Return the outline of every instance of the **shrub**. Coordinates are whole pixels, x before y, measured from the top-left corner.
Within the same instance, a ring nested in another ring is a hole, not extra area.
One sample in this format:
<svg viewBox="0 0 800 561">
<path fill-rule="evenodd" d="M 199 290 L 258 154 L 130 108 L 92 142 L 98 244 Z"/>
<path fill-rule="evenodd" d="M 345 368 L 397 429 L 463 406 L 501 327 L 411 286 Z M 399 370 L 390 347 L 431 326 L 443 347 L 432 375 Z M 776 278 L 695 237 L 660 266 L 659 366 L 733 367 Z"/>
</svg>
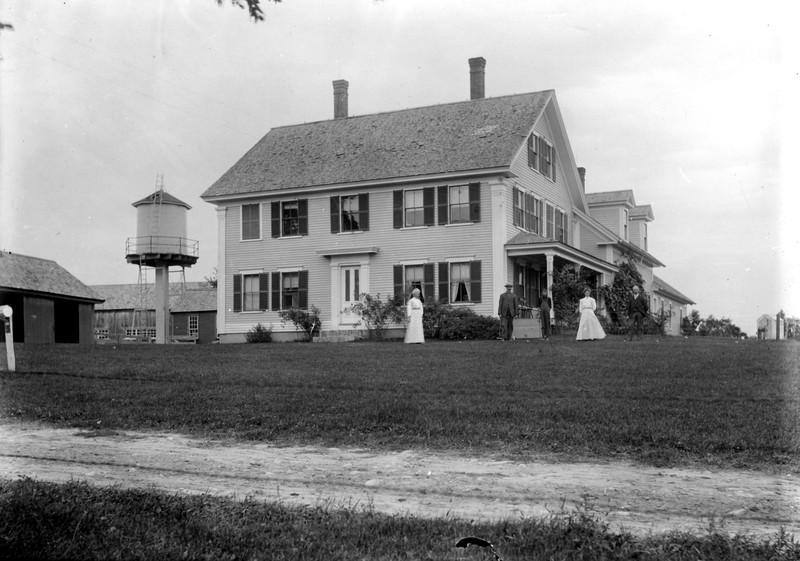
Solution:
<svg viewBox="0 0 800 561">
<path fill-rule="evenodd" d="M 405 318 L 405 312 L 402 295 L 387 296 L 386 302 L 382 300 L 380 294 L 373 296 L 363 292 L 359 297 L 359 301 L 352 304 L 351 309 L 361 317 L 361 321 L 367 329 L 370 339 L 382 340 L 388 327 L 392 323 L 402 323 Z"/>
<path fill-rule="evenodd" d="M 304 333 L 309 342 L 313 339 L 314 334 L 318 334 L 321 326 L 321 322 L 319 318 L 319 310 L 315 305 L 311 305 L 308 311 L 298 308 L 292 308 L 285 310 L 281 310 L 279 313 L 283 323 L 290 322 L 294 324 L 296 328 Z"/>
<path fill-rule="evenodd" d="M 266 327 L 259 323 L 258 323 L 249 330 L 246 335 L 246 341 L 249 343 L 266 343 L 271 341 L 271 337 L 272 331 L 271 327 Z"/>
<path fill-rule="evenodd" d="M 498 337 L 500 333 L 500 319 L 479 315 L 469 308 L 454 307 L 444 302 L 438 301 L 424 306 L 423 327 L 426 338 L 451 339 L 493 339 Z"/>
</svg>

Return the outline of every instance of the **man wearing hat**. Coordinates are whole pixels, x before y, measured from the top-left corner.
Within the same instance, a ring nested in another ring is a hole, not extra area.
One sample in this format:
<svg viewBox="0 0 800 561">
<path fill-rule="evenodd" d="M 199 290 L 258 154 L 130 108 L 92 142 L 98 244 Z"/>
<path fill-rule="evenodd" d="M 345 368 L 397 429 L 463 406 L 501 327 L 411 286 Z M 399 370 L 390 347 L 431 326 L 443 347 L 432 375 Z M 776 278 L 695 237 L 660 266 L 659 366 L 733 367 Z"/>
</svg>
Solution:
<svg viewBox="0 0 800 561">
<path fill-rule="evenodd" d="M 499 300 L 498 313 L 501 323 L 504 328 L 504 340 L 511 340 L 513 333 L 513 322 L 514 318 L 517 314 L 518 308 L 518 304 L 517 297 L 512 292 L 513 285 L 509 284 L 505 284 L 506 292 L 501 295 Z"/>
</svg>

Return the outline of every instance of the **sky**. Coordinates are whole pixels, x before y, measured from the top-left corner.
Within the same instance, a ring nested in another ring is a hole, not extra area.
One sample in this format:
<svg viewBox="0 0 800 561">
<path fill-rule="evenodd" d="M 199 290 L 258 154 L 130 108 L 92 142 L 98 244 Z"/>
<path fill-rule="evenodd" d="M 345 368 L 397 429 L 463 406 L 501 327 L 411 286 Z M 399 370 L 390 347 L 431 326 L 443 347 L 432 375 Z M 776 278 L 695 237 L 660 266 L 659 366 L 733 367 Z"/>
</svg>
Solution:
<svg viewBox="0 0 800 561">
<path fill-rule="evenodd" d="M 612 0 L 604 2 L 505 0 L 286 0 L 277 4 L 262 0 L 265 22 L 250 22 L 246 10 L 211 0 L 141 0 L 39 2 L 2 0 L 0 21 L 14 26 L 0 33 L 0 249 L 54 260 L 86 284 L 136 283 L 139 269 L 125 261 L 125 240 L 136 235 L 136 202 L 153 192 L 160 176 L 166 191 L 189 204 L 187 236 L 199 241 L 200 259 L 185 275 L 190 281 L 212 276 L 217 260 L 216 207 L 199 199 L 202 193 L 273 127 L 333 118 L 333 80 L 348 79 L 351 116 L 469 100 L 469 57 L 486 58 L 486 97 L 554 89 L 577 165 L 586 168 L 587 192 L 633 189 L 637 205 L 651 204 L 655 219 L 649 226 L 649 252 L 666 265 L 654 273 L 692 299 L 701 316 L 725 317 L 753 336 L 761 314 L 800 316 L 800 233 L 795 168 L 800 136 L 796 99 L 800 99 L 800 38 L 789 27 L 797 19 L 790 2 L 777 1 L 717 3 L 679 0 L 667 3 Z"/>
</svg>

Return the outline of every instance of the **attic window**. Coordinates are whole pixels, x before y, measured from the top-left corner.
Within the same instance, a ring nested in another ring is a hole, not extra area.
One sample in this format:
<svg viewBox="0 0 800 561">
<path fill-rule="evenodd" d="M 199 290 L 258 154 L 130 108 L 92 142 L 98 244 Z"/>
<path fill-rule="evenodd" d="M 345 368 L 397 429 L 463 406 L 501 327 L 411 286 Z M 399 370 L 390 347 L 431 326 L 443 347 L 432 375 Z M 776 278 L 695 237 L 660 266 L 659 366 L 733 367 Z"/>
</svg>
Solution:
<svg viewBox="0 0 800 561">
<path fill-rule="evenodd" d="M 556 151 L 554 146 L 542 136 L 532 133 L 528 138 L 528 166 L 553 181 L 556 181 Z"/>
</svg>

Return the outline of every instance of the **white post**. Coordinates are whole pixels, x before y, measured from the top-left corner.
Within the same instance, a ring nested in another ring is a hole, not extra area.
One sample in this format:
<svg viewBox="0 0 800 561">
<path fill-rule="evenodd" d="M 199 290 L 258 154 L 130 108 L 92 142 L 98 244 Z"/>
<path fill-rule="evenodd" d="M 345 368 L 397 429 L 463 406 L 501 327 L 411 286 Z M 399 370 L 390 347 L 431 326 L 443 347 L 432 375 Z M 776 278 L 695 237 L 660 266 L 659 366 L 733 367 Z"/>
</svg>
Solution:
<svg viewBox="0 0 800 561">
<path fill-rule="evenodd" d="M 547 269 L 546 274 L 547 295 L 551 298 L 551 311 L 550 309 L 551 320 L 555 320 L 555 314 L 554 310 L 555 304 L 552 293 L 552 289 L 554 270 L 554 259 L 555 253 L 551 251 L 545 252 Z"/>
<path fill-rule="evenodd" d="M 168 275 L 170 269 L 166 266 L 158 266 L 156 269 L 155 292 L 156 339 L 156 344 L 166 344 L 169 340 L 169 280 Z"/>
<path fill-rule="evenodd" d="M 12 317 L 13 311 L 10 306 L 0 306 L 0 317 L 4 324 L 8 371 L 15 372 L 15 359 L 13 343 L 13 324 Z"/>
</svg>

